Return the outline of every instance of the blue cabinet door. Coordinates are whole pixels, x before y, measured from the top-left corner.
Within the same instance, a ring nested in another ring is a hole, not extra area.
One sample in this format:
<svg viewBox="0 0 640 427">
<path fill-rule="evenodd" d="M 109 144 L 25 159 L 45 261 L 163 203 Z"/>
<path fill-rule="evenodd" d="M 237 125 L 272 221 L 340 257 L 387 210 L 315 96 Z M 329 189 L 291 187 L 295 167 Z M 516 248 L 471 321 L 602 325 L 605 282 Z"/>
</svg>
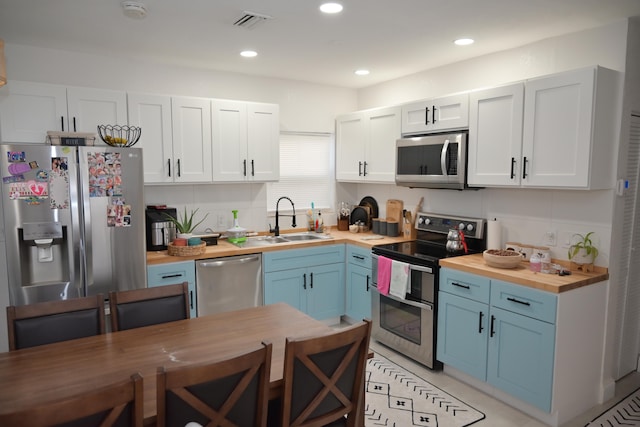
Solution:
<svg viewBox="0 0 640 427">
<path fill-rule="evenodd" d="M 306 312 L 306 288 L 308 285 L 305 281 L 306 269 L 296 269 L 277 271 L 265 273 L 264 290 L 264 296 L 265 304 L 271 304 L 279 302 L 284 302 L 301 311 Z"/>
<path fill-rule="evenodd" d="M 493 306 L 490 313 L 493 320 L 493 336 L 489 338 L 489 344 L 488 348 L 489 360 L 487 375 L 487 381 L 506 392 L 523 400 L 547 412 L 551 411 L 551 405 L 555 341 L 555 325 L 508 311 Z"/>
<path fill-rule="evenodd" d="M 185 261 L 179 262 L 154 265 L 147 266 L 147 286 L 150 287 L 181 283 L 187 280 L 189 289 L 190 317 L 194 318 L 197 317 L 197 305 L 195 265 L 195 261 Z"/>
<path fill-rule="evenodd" d="M 306 274 L 307 281 L 306 298 L 306 313 L 319 320 L 322 320 L 334 317 L 338 317 L 344 314 L 345 299 L 344 282 L 344 263 L 338 264 L 330 264 L 317 266 L 308 268 Z"/>
<path fill-rule="evenodd" d="M 349 263 L 347 265 L 346 284 L 346 314 L 353 319 L 358 321 L 367 318 L 371 318 L 371 295 L 369 289 L 371 285 L 371 267 L 367 268 L 362 266 Z"/>
<path fill-rule="evenodd" d="M 438 360 L 457 369 L 484 381 L 486 380 L 487 352 L 488 320 L 489 305 L 485 304 L 445 292 L 439 292 L 436 356 Z"/>
</svg>

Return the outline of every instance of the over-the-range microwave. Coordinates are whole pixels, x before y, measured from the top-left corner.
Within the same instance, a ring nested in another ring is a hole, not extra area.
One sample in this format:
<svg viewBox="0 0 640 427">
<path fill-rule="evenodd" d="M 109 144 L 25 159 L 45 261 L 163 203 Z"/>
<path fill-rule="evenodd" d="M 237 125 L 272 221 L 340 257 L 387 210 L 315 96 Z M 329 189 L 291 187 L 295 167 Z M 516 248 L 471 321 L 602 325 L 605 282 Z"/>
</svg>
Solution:
<svg viewBox="0 0 640 427">
<path fill-rule="evenodd" d="M 396 169 L 395 180 L 397 185 L 412 187 L 449 189 L 467 189 L 466 170 L 468 131 L 459 131 L 459 132 L 410 137 L 405 137 L 396 141 Z"/>
</svg>

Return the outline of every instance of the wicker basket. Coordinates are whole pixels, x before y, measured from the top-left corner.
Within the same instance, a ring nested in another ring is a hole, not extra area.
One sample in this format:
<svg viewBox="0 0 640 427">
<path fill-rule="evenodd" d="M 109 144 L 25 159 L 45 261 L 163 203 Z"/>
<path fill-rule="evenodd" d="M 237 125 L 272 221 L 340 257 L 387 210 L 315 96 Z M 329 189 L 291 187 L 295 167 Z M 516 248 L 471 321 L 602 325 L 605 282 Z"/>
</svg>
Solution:
<svg viewBox="0 0 640 427">
<path fill-rule="evenodd" d="M 176 246 L 172 244 L 174 243 L 169 243 L 168 248 L 168 254 L 172 256 L 195 256 L 200 255 L 204 253 L 206 249 L 206 244 L 207 243 L 203 242 L 199 245 L 187 246 Z"/>
</svg>

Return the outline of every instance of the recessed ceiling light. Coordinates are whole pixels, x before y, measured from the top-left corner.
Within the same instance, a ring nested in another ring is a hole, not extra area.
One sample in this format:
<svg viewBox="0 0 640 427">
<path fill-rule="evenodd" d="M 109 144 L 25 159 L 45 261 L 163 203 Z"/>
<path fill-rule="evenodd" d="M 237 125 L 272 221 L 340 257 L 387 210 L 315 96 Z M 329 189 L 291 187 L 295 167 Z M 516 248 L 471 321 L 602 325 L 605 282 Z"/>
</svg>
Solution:
<svg viewBox="0 0 640 427">
<path fill-rule="evenodd" d="M 370 71 L 365 69 L 358 69 L 360 70 L 356 70 L 355 73 L 356 75 L 363 76 L 370 74 Z"/>
<path fill-rule="evenodd" d="M 240 54 L 241 56 L 249 58 L 255 57 L 257 56 L 257 52 L 250 50 L 245 50 L 247 51 L 242 51 Z"/>
<path fill-rule="evenodd" d="M 320 10 L 324 13 L 331 14 L 339 13 L 343 10 L 343 6 L 341 4 L 337 3 L 329 2 L 330 3 L 325 3 L 320 6 Z"/>
<path fill-rule="evenodd" d="M 461 38 L 456 40 L 455 39 L 454 43 L 459 46 L 464 46 L 469 45 L 474 43 L 474 40 L 470 38 Z"/>
</svg>

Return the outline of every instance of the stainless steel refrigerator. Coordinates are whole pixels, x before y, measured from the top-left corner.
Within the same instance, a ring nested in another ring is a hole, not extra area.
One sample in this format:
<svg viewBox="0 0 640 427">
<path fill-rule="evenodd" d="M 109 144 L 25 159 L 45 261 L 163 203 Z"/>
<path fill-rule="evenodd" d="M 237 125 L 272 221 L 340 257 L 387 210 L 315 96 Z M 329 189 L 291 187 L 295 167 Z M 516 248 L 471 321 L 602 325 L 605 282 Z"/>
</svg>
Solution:
<svg viewBox="0 0 640 427">
<path fill-rule="evenodd" d="M 146 269 L 142 150 L 138 148 L 120 148 L 105 146 L 64 146 L 25 144 L 1 144 L 0 168 L 9 293 L 11 304 L 17 305 L 95 295 L 102 292 L 107 297 L 109 291 L 146 287 Z"/>
</svg>

